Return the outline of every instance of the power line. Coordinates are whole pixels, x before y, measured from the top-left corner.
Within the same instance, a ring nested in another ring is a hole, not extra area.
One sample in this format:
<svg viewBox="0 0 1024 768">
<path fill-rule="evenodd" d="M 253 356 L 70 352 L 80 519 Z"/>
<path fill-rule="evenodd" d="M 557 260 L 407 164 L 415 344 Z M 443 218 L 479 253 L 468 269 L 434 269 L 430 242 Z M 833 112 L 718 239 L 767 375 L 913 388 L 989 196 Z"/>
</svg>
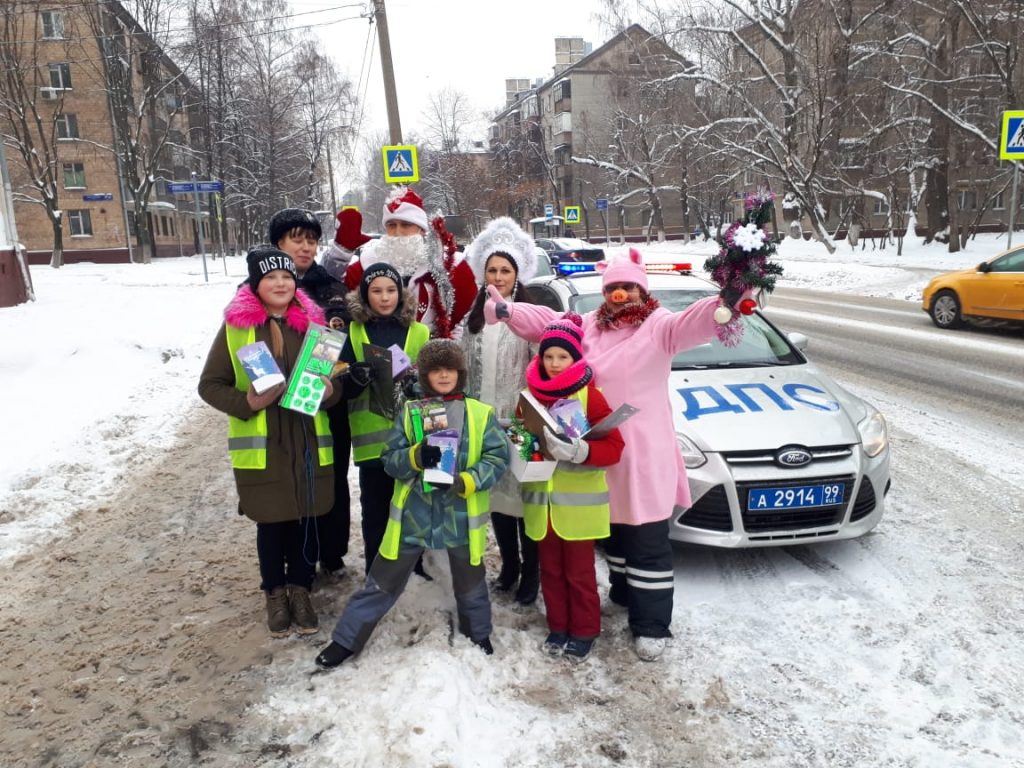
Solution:
<svg viewBox="0 0 1024 768">
<path fill-rule="evenodd" d="M 216 23 L 203 23 L 203 30 L 218 29 L 247 24 L 259 24 L 302 16 L 316 14 L 357 7 L 364 7 L 364 3 L 348 3 L 316 10 L 299 12 L 277 16 L 256 18 Z M 32 45 L 40 43 L 66 43 L 90 41 L 96 38 L 93 34 L 88 36 L 52 38 L 37 38 L 26 40 L 5 40 L 0 45 Z M 139 30 L 131 32 L 126 31 L 117 36 L 125 37 L 142 36 L 152 38 L 155 34 L 144 30 Z M 193 25 L 162 30 L 160 34 L 169 34 L 192 31 Z M 324 22 L 325 24 L 334 22 Z"/>
</svg>

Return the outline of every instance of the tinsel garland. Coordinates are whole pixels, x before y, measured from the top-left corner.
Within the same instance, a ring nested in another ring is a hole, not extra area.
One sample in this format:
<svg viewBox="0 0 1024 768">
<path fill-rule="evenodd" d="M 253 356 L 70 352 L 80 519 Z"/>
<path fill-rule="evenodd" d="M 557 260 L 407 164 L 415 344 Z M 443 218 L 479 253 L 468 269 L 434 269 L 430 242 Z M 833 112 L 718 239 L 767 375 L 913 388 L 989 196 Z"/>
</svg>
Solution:
<svg viewBox="0 0 1024 768">
<path fill-rule="evenodd" d="M 532 460 L 534 455 L 539 448 L 536 444 L 536 438 L 525 427 L 522 421 L 517 418 L 512 418 L 509 426 L 506 430 L 510 437 L 510 441 L 515 447 L 519 456 L 524 462 L 528 462 Z"/>
<path fill-rule="evenodd" d="M 428 239 L 427 248 L 428 262 L 433 284 L 431 288 L 435 312 L 434 324 L 435 328 L 435 338 L 450 338 L 452 329 L 451 324 L 451 313 L 454 303 L 454 291 L 449 275 L 454 265 L 454 255 L 456 251 L 455 237 L 446 229 L 443 217 L 437 216 L 431 222 L 433 232 Z"/>
<path fill-rule="evenodd" d="M 719 240 L 720 252 L 705 261 L 704 268 L 720 288 L 721 304 L 732 311 L 732 320 L 718 327 L 718 337 L 726 346 L 735 346 L 742 336 L 742 322 L 735 306 L 745 292 L 752 289 L 768 294 L 774 290 L 776 279 L 783 271 L 782 265 L 769 259 L 776 253 L 776 245 L 766 228 L 771 219 L 774 195 L 765 189 L 744 196 L 744 219 L 734 222 Z"/>
<path fill-rule="evenodd" d="M 612 330 L 624 326 L 638 326 L 660 306 L 658 300 L 648 295 L 646 301 L 628 304 L 623 309 L 615 311 L 610 310 L 603 302 L 596 311 L 596 324 L 602 330 Z"/>
</svg>

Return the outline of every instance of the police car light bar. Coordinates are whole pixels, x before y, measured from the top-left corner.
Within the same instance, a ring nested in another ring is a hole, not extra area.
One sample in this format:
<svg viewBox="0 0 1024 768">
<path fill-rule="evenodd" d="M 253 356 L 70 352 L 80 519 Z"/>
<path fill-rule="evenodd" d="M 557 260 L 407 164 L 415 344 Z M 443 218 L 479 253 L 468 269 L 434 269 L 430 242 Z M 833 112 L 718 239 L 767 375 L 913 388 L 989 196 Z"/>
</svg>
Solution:
<svg viewBox="0 0 1024 768">
<path fill-rule="evenodd" d="M 596 267 L 594 263 L 561 262 L 556 265 L 558 273 L 565 275 L 579 273 L 596 272 Z"/>
<path fill-rule="evenodd" d="M 645 263 L 645 271 L 649 273 L 661 273 L 684 272 L 690 272 L 692 269 L 692 263 Z"/>
</svg>

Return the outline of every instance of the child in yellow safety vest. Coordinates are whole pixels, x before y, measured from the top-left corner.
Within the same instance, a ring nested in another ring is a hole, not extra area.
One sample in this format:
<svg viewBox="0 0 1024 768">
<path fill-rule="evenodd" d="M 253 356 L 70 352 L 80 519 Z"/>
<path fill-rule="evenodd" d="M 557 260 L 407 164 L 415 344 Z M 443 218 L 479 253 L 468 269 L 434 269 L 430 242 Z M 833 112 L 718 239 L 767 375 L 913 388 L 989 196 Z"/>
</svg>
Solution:
<svg viewBox="0 0 1024 768">
<path fill-rule="evenodd" d="M 387 437 L 394 421 L 371 410 L 370 391 L 374 369 L 367 363 L 364 348 L 366 344 L 387 348 L 397 344 L 414 364 L 420 349 L 429 340 L 429 328 L 415 320 L 416 307 L 397 270 L 388 263 L 380 262 L 365 267 L 359 287 L 348 294 L 347 301 L 351 320 L 347 329 L 348 337 L 340 358 L 349 364 L 349 375 L 342 379 L 348 409 L 353 460 L 359 469 L 361 526 L 364 543 L 365 573 L 369 570 L 383 537 L 388 518 L 388 503 L 393 491 L 393 480 L 384 469 L 382 455 Z M 411 368 L 407 375 L 415 377 Z"/>
<path fill-rule="evenodd" d="M 598 438 L 567 437 L 544 427 L 544 445 L 550 457 L 558 461 L 553 477 L 546 481 L 522 483 L 522 493 L 526 534 L 539 543 L 540 574 L 549 631 L 542 647 L 548 653 L 579 662 L 586 659 L 600 630 L 600 599 L 597 590 L 593 541 L 610 535 L 608 493 L 603 467 L 618 463 L 623 450 L 623 440 L 617 428 Z M 526 378 L 529 391 L 547 408 L 562 400 L 579 400 L 588 423 L 594 426 L 612 411 L 594 382 L 593 372 L 584 359 L 582 349 L 583 333 L 579 316 L 571 313 L 546 326 L 540 340 L 538 355 L 527 365 Z"/>
<path fill-rule="evenodd" d="M 212 345 L 198 384 L 201 399 L 229 416 L 228 444 L 239 498 L 238 511 L 256 522 L 256 540 L 262 588 L 266 594 L 267 622 L 274 637 L 289 635 L 293 625 L 301 635 L 318 632 L 318 620 L 309 595 L 318 556 L 319 520 L 333 504 L 333 449 L 326 411 L 340 396 L 327 378 L 323 379 L 326 393 L 319 411 L 313 416 L 280 407 L 277 403 L 286 388 L 283 382 L 257 395 L 238 357 L 237 350 L 255 342 L 264 341 L 285 377 L 296 364 L 309 323 L 324 324 L 324 313 L 303 291 L 296 289 L 296 267 L 288 254 L 270 246 L 260 246 L 247 253 L 248 277 L 225 310 L 223 324 Z"/>
<path fill-rule="evenodd" d="M 488 493 L 508 467 L 509 445 L 491 406 L 463 395 L 467 371 L 461 346 L 453 340 L 439 339 L 428 342 L 419 352 L 419 381 L 425 395 L 443 402 L 446 428 L 454 432 L 449 450 L 454 456 L 454 480 L 450 485 L 424 484 L 424 469 L 437 467 L 442 457 L 442 448 L 427 443 L 411 403 L 406 404 L 390 435 L 383 454 L 384 468 L 396 480 L 387 526 L 379 552 L 370 569 L 364 587 L 353 595 L 332 633 L 332 641 L 316 658 L 316 665 L 331 669 L 362 650 L 377 624 L 399 598 L 424 549 L 447 549 L 457 609 L 459 630 L 488 655 L 494 652 L 491 643 L 491 607 L 482 557 L 487 543 Z"/>
</svg>

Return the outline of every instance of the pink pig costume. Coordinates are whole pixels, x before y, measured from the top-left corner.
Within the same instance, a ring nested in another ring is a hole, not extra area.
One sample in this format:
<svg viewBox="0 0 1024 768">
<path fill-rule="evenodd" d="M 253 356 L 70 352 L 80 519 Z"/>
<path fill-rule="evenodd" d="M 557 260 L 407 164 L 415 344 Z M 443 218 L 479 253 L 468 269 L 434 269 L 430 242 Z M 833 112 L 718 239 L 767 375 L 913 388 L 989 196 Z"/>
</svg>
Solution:
<svg viewBox="0 0 1024 768">
<path fill-rule="evenodd" d="M 626 402 L 639 408 L 639 412 L 620 427 L 625 446 L 620 462 L 607 468 L 612 526 L 606 549 L 611 581 L 610 600 L 628 608 L 630 627 L 634 637 L 669 638 L 673 599 L 672 549 L 668 537 L 668 520 L 676 507 L 688 508 L 691 502 L 684 463 L 676 441 L 667 386 L 673 355 L 716 338 L 716 297 L 708 297 L 677 313 L 659 307 L 639 323 L 609 329 L 598 326 L 596 309 L 583 316 L 584 355 L 594 372 L 595 380 L 613 409 Z M 510 314 L 506 321 L 513 332 L 532 343 L 538 341 L 544 327 L 560 314 L 540 305 L 517 303 L 506 305 Z M 634 282 L 647 294 L 648 284 L 640 254 L 631 248 L 628 256 L 609 261 L 603 272 L 603 286 Z"/>
</svg>

